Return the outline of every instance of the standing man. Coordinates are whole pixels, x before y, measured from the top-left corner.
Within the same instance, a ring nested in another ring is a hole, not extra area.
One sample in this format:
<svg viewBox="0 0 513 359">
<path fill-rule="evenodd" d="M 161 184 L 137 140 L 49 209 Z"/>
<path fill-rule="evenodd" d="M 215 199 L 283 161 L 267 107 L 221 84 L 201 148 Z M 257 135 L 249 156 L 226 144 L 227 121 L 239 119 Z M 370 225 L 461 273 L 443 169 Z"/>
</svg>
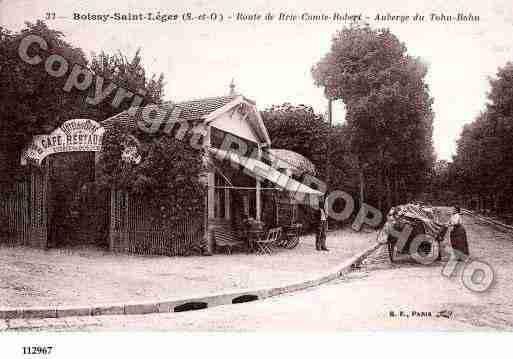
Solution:
<svg viewBox="0 0 513 359">
<path fill-rule="evenodd" d="M 329 251 L 326 246 L 326 235 L 328 223 L 327 222 L 327 216 L 323 206 L 320 206 L 319 221 L 319 225 L 317 234 L 316 239 L 316 249 L 318 250 Z"/>
<path fill-rule="evenodd" d="M 464 261 L 469 255 L 469 251 L 467 237 L 465 229 L 463 226 L 461 216 L 461 210 L 459 206 L 456 206 L 454 214 L 451 217 L 449 221 L 449 226 L 453 226 L 450 235 L 450 240 L 451 246 L 456 257 L 458 261 Z"/>
</svg>

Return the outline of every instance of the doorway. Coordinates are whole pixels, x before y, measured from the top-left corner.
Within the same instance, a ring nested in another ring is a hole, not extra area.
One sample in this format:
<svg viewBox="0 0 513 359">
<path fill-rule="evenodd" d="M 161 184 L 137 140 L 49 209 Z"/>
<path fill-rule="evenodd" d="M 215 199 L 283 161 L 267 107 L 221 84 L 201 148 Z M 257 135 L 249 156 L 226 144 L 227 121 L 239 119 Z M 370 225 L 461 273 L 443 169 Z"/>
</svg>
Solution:
<svg viewBox="0 0 513 359">
<path fill-rule="evenodd" d="M 108 193 L 98 189 L 95 183 L 95 152 L 69 152 L 55 154 L 49 157 L 48 208 L 48 247 L 52 248 L 82 245 L 91 245 L 106 246 L 107 240 L 109 218 L 108 205 Z"/>
</svg>

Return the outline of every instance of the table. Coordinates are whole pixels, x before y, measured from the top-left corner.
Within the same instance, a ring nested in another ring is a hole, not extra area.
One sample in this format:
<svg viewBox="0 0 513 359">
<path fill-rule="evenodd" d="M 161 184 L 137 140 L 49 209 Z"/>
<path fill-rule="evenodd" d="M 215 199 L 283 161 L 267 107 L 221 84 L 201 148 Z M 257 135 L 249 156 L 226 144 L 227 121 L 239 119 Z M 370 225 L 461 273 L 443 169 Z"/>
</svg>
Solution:
<svg viewBox="0 0 513 359">
<path fill-rule="evenodd" d="M 262 239 L 265 233 L 263 230 L 256 229 L 252 229 L 250 230 L 246 230 L 247 251 L 247 253 L 253 253 L 255 250 L 255 242 Z"/>
</svg>

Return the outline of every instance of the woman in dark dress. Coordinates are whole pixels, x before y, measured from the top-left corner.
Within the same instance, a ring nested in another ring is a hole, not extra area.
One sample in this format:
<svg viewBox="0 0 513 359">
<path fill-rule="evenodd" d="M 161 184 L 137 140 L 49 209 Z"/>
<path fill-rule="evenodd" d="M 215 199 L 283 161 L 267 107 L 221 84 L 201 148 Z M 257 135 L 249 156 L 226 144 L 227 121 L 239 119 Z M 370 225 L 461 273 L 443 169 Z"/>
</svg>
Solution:
<svg viewBox="0 0 513 359">
<path fill-rule="evenodd" d="M 322 205 L 320 209 L 319 218 L 318 231 L 316 237 L 316 250 L 321 251 L 329 251 L 326 246 L 326 235 L 328 227 L 327 216 L 323 207 Z"/>
<path fill-rule="evenodd" d="M 463 260 L 470 255 L 469 253 L 467 237 L 465 229 L 463 226 L 461 216 L 461 210 L 459 207 L 455 207 L 455 213 L 451 217 L 449 223 L 452 228 L 450 235 L 450 241 L 455 255 L 458 260 Z"/>
</svg>

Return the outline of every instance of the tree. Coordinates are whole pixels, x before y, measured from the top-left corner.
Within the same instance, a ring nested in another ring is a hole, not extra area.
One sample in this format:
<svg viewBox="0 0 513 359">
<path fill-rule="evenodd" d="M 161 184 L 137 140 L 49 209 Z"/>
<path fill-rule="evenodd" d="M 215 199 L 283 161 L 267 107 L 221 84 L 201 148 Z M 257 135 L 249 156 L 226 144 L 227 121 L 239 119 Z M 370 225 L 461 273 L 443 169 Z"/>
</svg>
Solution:
<svg viewBox="0 0 513 359">
<path fill-rule="evenodd" d="M 84 113 L 82 106 L 83 100 L 76 92 L 66 92 L 62 89 L 65 82 L 65 77 L 57 78 L 49 76 L 44 69 L 44 63 L 37 65 L 29 65 L 21 59 L 18 53 L 19 44 L 25 36 L 32 34 L 41 36 L 48 43 L 48 53 L 61 55 L 76 63 L 85 65 L 87 61 L 81 49 L 75 47 L 64 41 L 62 33 L 51 29 L 41 20 L 35 24 L 27 23 L 25 28 L 17 33 L 13 33 L 4 28 L 0 28 L 0 89 L 0 153 L 2 157 L 0 173 L 4 180 L 9 179 L 19 166 L 21 151 L 34 135 L 50 132 L 63 121 L 70 118 L 78 117 Z"/>
<path fill-rule="evenodd" d="M 453 190 L 453 185 L 451 175 L 454 170 L 454 163 L 444 160 L 436 161 L 430 174 L 428 184 L 426 187 L 425 200 L 434 204 L 441 205 L 452 205 L 456 199 L 455 193 Z"/>
<path fill-rule="evenodd" d="M 186 219 L 203 214 L 205 187 L 201 182 L 200 175 L 204 170 L 203 151 L 190 146 L 190 136 L 185 140 L 180 140 L 168 135 L 153 137 L 137 129 L 122 129 L 115 127 L 106 132 L 103 143 L 102 154 L 98 166 L 96 182 L 102 188 L 110 188 L 123 191 L 144 199 L 145 203 L 157 211 L 148 211 L 147 215 L 152 222 L 156 224 L 176 225 Z M 139 163 L 132 163 L 123 158 L 122 152 L 126 150 L 127 144 L 136 147 L 141 159 Z"/>
<path fill-rule="evenodd" d="M 432 143 L 432 129 L 433 115 L 431 107 L 433 101 L 424 80 L 427 73 L 427 66 L 418 59 L 407 55 L 405 45 L 387 29 L 375 30 L 367 26 L 353 25 L 340 30 L 334 37 L 330 51 L 311 69 L 316 85 L 324 87 L 326 98 L 343 100 L 346 107 L 346 119 L 349 133 L 350 149 L 356 156 L 361 176 L 367 178 L 367 187 L 374 187 L 367 196 L 382 209 L 407 199 L 421 189 L 434 160 L 434 153 Z"/>
<path fill-rule="evenodd" d="M 107 88 L 112 82 L 119 87 L 129 91 L 135 95 L 142 97 L 142 102 L 138 105 L 142 107 L 148 104 L 157 104 L 162 103 L 164 82 L 164 74 L 157 75 L 153 74 L 148 77 L 142 63 L 141 49 L 138 49 L 130 61 L 124 54 L 119 51 L 113 55 L 108 54 L 102 51 L 100 54 L 93 54 L 90 67 L 94 74 L 104 79 L 104 83 L 103 87 Z M 116 95 L 114 90 L 106 99 L 99 104 L 91 108 L 96 118 L 108 118 L 120 112 L 129 108 L 132 102 L 125 101 L 118 107 L 112 107 L 112 101 Z M 90 90 L 94 91 L 94 87 Z"/>
<path fill-rule="evenodd" d="M 454 169 L 451 173 L 451 181 L 454 185 L 454 189 L 462 196 L 468 198 L 477 198 L 477 203 L 473 204 L 480 208 L 493 209 L 501 212 L 513 210 L 509 194 L 513 188 L 513 134 L 513 63 L 507 63 L 504 67 L 499 68 L 495 78 L 490 78 L 490 90 L 485 110 L 471 123 L 464 126 L 457 144 L 457 151 L 454 161 Z"/>
<path fill-rule="evenodd" d="M 346 125 L 340 125 L 330 126 L 322 115 L 316 114 L 311 106 L 303 105 L 293 105 L 286 103 L 278 106 L 274 106 L 262 112 L 262 118 L 270 136 L 273 148 L 280 148 L 289 150 L 299 153 L 311 160 L 316 167 L 316 178 L 325 182 L 328 187 L 328 191 L 335 190 L 342 190 L 349 193 L 356 194 L 358 190 L 358 185 L 356 181 L 356 167 L 354 155 L 350 152 L 349 143 L 349 133 Z M 305 219 L 313 229 L 317 223 L 317 214 L 307 210 L 307 215 Z M 334 206 L 337 211 L 342 210 L 339 206 L 346 205 L 337 201 Z M 330 155 L 330 176 L 328 176 L 327 159 Z"/>
<path fill-rule="evenodd" d="M 0 101 L 0 181 L 13 180 L 13 173 L 23 172 L 19 165 L 22 150 L 31 140 L 34 135 L 49 133 L 65 121 L 74 118 L 90 118 L 101 121 L 130 107 L 131 101 L 122 102 L 118 108 L 111 105 L 114 93 L 98 105 L 87 103 L 86 98 L 93 95 L 98 81 L 93 81 L 87 92 L 74 89 L 66 92 L 63 88 L 74 63 L 87 68 L 89 63 L 82 50 L 65 41 L 63 33 L 51 29 L 41 20 L 34 24 L 26 23 L 26 27 L 16 34 L 0 27 Z M 115 82 L 118 86 L 134 93 L 144 93 L 142 104 L 161 102 L 163 94 L 164 75 L 148 77 L 142 65 L 139 49 L 130 62 L 122 53 L 111 55 L 103 53 L 94 57 L 90 65 L 92 72 L 104 79 L 103 88 L 107 87 L 111 82 Z M 68 73 L 58 78 L 49 75 L 45 69 L 45 60 L 37 65 L 28 64 L 21 59 L 18 53 L 20 41 L 28 35 L 38 35 L 44 39 L 48 45 L 47 55 L 57 54 L 65 58 L 69 64 Z"/>
<path fill-rule="evenodd" d="M 262 112 L 262 118 L 270 136 L 274 148 L 278 148 L 287 149 L 298 153 L 309 159 L 316 167 L 318 176 L 321 180 L 325 180 L 326 162 L 326 155 L 328 148 L 329 125 L 325 122 L 322 116 L 315 113 L 312 107 L 304 105 L 293 105 L 289 103 L 274 106 Z"/>
</svg>

